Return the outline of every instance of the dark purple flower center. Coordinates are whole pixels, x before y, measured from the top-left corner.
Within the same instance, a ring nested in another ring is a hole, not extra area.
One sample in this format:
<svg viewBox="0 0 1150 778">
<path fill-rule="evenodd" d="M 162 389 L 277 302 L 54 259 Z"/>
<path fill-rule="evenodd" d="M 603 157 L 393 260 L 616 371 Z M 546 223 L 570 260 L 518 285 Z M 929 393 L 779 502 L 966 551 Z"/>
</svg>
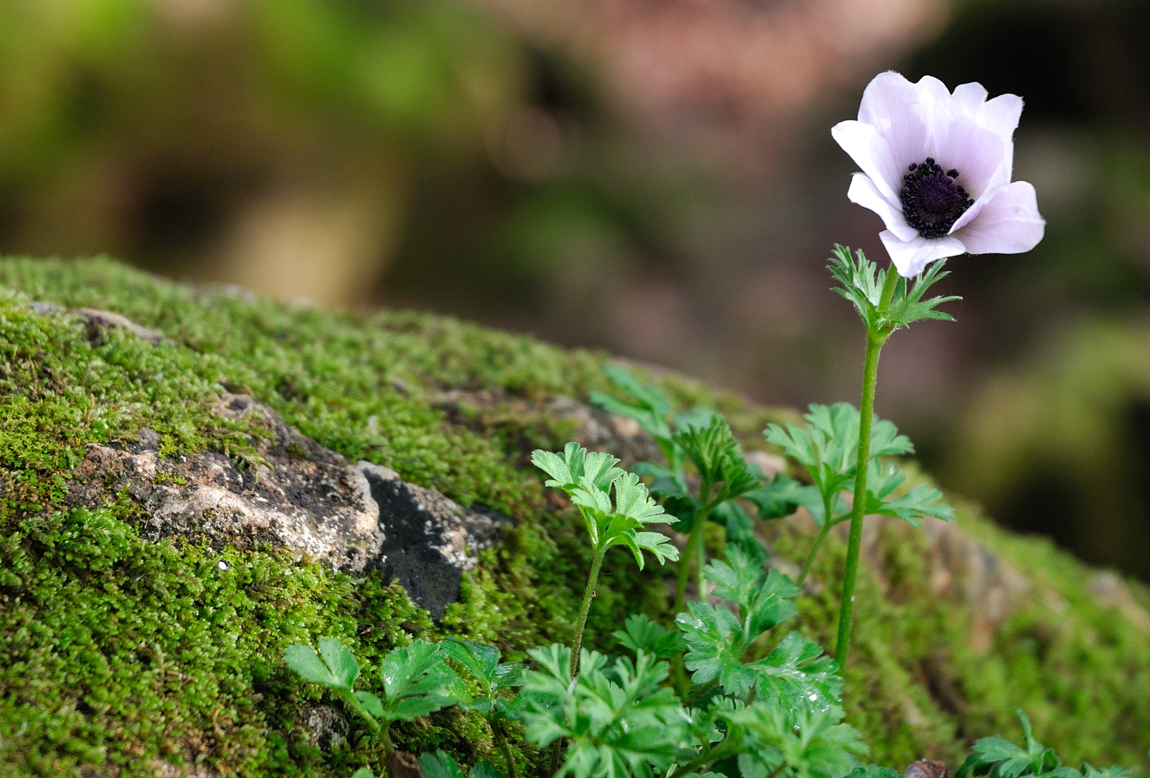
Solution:
<svg viewBox="0 0 1150 778">
<path fill-rule="evenodd" d="M 955 222 L 974 203 L 965 189 L 956 182 L 959 171 L 952 169 L 946 171 L 929 156 L 923 163 L 910 165 L 908 174 L 904 175 L 904 184 L 899 195 L 907 222 L 925 238 L 937 238 L 946 236 Z"/>
</svg>

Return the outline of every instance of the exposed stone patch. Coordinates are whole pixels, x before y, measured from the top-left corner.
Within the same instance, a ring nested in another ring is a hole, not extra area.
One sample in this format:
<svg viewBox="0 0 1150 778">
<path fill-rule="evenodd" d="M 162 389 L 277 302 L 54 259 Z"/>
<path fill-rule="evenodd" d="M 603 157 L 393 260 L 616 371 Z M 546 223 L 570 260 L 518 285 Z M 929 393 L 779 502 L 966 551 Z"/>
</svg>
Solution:
<svg viewBox="0 0 1150 778">
<path fill-rule="evenodd" d="M 458 599 L 462 572 L 476 565 L 478 551 L 495 542 L 507 517 L 464 508 L 436 491 L 405 483 L 395 472 L 368 462 L 351 463 L 283 422 L 273 411 L 248 396 L 227 394 L 219 402 L 215 412 L 237 419 L 258 415 L 270 433 L 255 442 L 260 461 L 245 468 L 216 451 L 173 457 L 160 456 L 160 437 L 153 430 L 140 430 L 137 442 L 124 448 L 92 443 L 69 483 L 69 504 L 97 508 L 124 492 L 142 509 L 141 536 L 150 540 L 176 536 L 247 549 L 266 544 L 285 547 L 321 560 L 335 569 L 356 572 L 378 567 L 396 579 L 435 618 L 441 618 L 447 604 Z"/>
<path fill-rule="evenodd" d="M 89 340 L 98 341 L 102 338 L 104 329 L 120 329 L 156 344 L 164 340 L 163 334 L 139 325 L 125 317 L 114 312 L 84 308 L 73 310 L 76 315 L 83 317 L 87 323 Z"/>
<path fill-rule="evenodd" d="M 156 345 L 165 339 L 163 334 L 144 327 L 119 314 L 109 311 L 86 308 L 80 308 L 70 311 L 85 320 L 89 340 L 95 343 L 102 341 L 104 331 L 110 329 L 121 329 Z M 28 309 L 35 314 L 43 316 L 65 313 L 69 311 L 58 304 L 46 301 L 34 301 L 28 304 Z"/>
<path fill-rule="evenodd" d="M 1126 582 L 1116 573 L 1109 571 L 1099 571 L 1092 576 L 1087 590 L 1104 606 L 1112 608 L 1118 611 L 1143 633 L 1150 634 L 1150 612 L 1137 601 Z"/>
<path fill-rule="evenodd" d="M 347 719 L 337 710 L 331 706 L 319 704 L 314 704 L 306 707 L 303 713 L 303 722 L 307 731 L 307 737 L 309 744 L 325 750 L 332 750 L 342 747 L 345 743 L 350 728 Z"/>
<path fill-rule="evenodd" d="M 1032 593 L 1032 583 L 1016 569 L 987 549 L 983 544 L 967 535 L 954 523 L 927 518 L 921 529 L 930 541 L 930 589 L 933 594 L 961 601 L 969 607 L 971 615 L 969 640 L 972 646 L 979 650 L 989 650 L 993 644 L 995 629 L 1025 604 Z"/>
</svg>

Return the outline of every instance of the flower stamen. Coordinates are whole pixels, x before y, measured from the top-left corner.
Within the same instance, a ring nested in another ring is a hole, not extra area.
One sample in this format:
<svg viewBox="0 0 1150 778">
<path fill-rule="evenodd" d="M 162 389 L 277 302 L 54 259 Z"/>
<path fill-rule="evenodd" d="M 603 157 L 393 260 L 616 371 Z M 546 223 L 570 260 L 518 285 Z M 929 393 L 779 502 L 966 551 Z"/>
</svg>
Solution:
<svg viewBox="0 0 1150 778">
<path fill-rule="evenodd" d="M 900 196 L 904 214 L 908 222 L 924 238 L 938 238 L 946 236 L 956 221 L 974 202 L 965 189 L 956 182 L 959 171 L 953 168 L 946 171 L 930 156 L 922 163 L 909 165 Z"/>
</svg>

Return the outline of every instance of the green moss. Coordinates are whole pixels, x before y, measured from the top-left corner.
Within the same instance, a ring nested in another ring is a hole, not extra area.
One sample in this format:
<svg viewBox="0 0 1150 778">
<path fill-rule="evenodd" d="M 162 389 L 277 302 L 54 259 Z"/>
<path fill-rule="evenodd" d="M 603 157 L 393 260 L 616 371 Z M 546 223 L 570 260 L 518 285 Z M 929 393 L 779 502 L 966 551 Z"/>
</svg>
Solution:
<svg viewBox="0 0 1150 778">
<path fill-rule="evenodd" d="M 126 776 L 155 774 L 154 759 L 182 759 L 186 751 L 205 755 L 211 764 L 243 774 L 300 774 L 291 763 L 296 751 L 305 762 L 319 759 L 302 741 L 295 703 L 316 694 L 290 677 L 278 659 L 287 643 L 331 634 L 353 642 L 369 670 L 388 649 L 432 628 L 424 612 L 409 603 L 404 592 L 372 575 L 355 579 L 267 553 L 242 553 L 139 541 L 133 529 L 104 511 L 79 510 L 10 523 L 0 546 L 0 632 L 4 637 L 5 678 L 0 726 L 6 757 L 32 775 L 56 776 L 74 774 L 81 765 L 116 765 Z"/>
<path fill-rule="evenodd" d="M 326 698 L 288 676 L 279 658 L 285 643 L 335 634 L 353 647 L 371 682 L 382 653 L 416 635 L 460 634 L 495 643 L 512 659 L 537 643 L 570 636 L 589 552 L 576 515 L 552 509 L 524 456 L 533 446 L 556 448 L 575 431 L 572 422 L 550 416 L 546 401 L 560 394 L 581 400 L 590 389 L 606 389 L 600 353 L 572 352 L 448 319 L 413 313 L 336 314 L 166 283 L 103 259 L 73 263 L 16 259 L 0 262 L 0 299 L 0 538 L 0 657 L 8 671 L 0 690 L 0 774 L 78 775 L 85 766 L 122 766 L 126 775 L 151 775 L 151 760 L 196 757 L 236 774 L 344 776 L 376 755 L 353 723 L 348 746 L 326 752 L 305 743 L 300 704 Z M 925 536 L 897 525 L 883 526 L 878 542 L 879 568 L 864 567 L 858 590 L 860 621 L 846 689 L 849 718 L 864 730 L 879 760 L 898 766 L 920 756 L 955 760 L 970 740 L 999 730 L 1015 735 L 1011 709 L 1024 706 L 1039 736 L 1070 760 L 1137 765 L 1150 735 L 1150 637 L 1088 595 L 1090 571 L 1044 543 L 1008 536 L 963 506 L 961 527 L 1030 578 L 1035 595 L 998 628 L 990 648 L 972 648 L 966 604 L 930 593 Z M 211 411 L 224 391 L 251 393 L 309 436 L 353 459 L 369 459 L 465 504 L 480 503 L 517 519 L 503 546 L 485 552 L 437 629 L 399 590 L 376 577 L 349 578 L 268 550 L 249 553 L 139 540 L 132 526 L 137 510 L 124 494 L 96 512 L 66 510 L 67 478 L 89 442 L 130 442 L 142 426 L 161 433 L 165 456 L 219 450 L 242 462 L 254 456 L 253 437 L 268 433 L 254 421 L 234 421 Z M 589 644 L 611 648 L 610 633 L 637 607 L 667 618 L 664 571 L 637 572 L 625 551 L 609 556 L 589 621 Z M 488 755 L 491 737 L 480 719 L 456 710 L 397 728 L 398 741 L 414 749 L 443 746 L 467 764 Z M 744 440 L 758 444 L 764 423 L 781 415 L 691 382 L 661 375 L 658 382 L 680 404 L 722 408 Z M 826 645 L 832 643 L 843 542 L 833 535 L 810 580 L 824 584 L 801 604 L 801 628 Z M 72 314 L 32 314 L 28 300 L 112 310 L 167 336 L 160 346 L 111 330 L 94 339 Z M 804 555 L 811 536 L 794 523 L 774 522 L 770 530 L 775 555 L 792 561 Z M 493 404 L 443 403 L 444 392 L 489 392 Z"/>
</svg>

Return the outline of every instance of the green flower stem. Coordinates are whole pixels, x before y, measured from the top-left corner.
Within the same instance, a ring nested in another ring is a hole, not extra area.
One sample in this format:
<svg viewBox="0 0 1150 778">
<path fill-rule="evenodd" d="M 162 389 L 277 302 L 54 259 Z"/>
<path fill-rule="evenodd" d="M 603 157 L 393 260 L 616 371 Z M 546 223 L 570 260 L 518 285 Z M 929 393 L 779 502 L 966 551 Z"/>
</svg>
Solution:
<svg viewBox="0 0 1150 778">
<path fill-rule="evenodd" d="M 490 723 L 496 744 L 500 747 L 503 752 L 507 766 L 507 778 L 517 778 L 516 769 L 510 748 L 501 724 L 497 719 L 491 719 Z"/>
<path fill-rule="evenodd" d="M 570 665 L 570 675 L 573 680 L 576 676 L 579 666 L 582 638 L 588 616 L 591 603 L 594 597 L 605 549 L 596 548 L 594 552 L 591 569 L 589 574 L 573 641 Z M 551 748 L 550 773 L 555 774 L 558 770 L 558 764 L 562 746 L 562 740 L 556 740 Z"/>
<path fill-rule="evenodd" d="M 867 491 L 867 476 L 870 457 L 870 442 L 879 355 L 891 331 L 880 323 L 874 329 L 868 328 L 861 402 L 858 452 L 848 548 L 844 577 L 840 618 L 835 659 L 845 673 L 851 637 L 855 585 L 858 567 Z M 892 266 L 887 272 L 879 307 L 880 312 L 885 313 L 889 307 L 899 277 Z"/>
<path fill-rule="evenodd" d="M 703 526 L 710 512 L 717 506 L 714 502 L 706 504 L 698 510 L 693 520 L 684 552 L 680 558 L 674 610 L 676 614 L 684 611 L 686 586 L 689 576 L 692 558 L 697 560 L 696 574 L 699 588 L 699 595 L 701 600 L 705 599 L 704 594 L 702 573 L 705 562 L 705 548 L 703 542 Z M 703 483 L 700 490 L 700 499 L 705 500 L 710 496 L 711 484 Z"/>
<path fill-rule="evenodd" d="M 387 750 L 391 750 L 391 744 L 387 726 L 379 723 L 363 706 L 359 700 L 355 696 L 353 692 L 345 689 L 336 689 L 338 695 L 355 711 L 367 722 L 375 734 L 380 736 Z"/>
<path fill-rule="evenodd" d="M 570 675 L 572 679 L 577 675 L 580 655 L 582 638 L 589 612 L 591 602 L 594 598 L 596 587 L 605 550 L 597 548 L 594 553 L 592 564 L 583 598 L 581 609 L 573 640 L 570 668 Z"/>
<path fill-rule="evenodd" d="M 831 497 L 824 495 L 823 499 L 824 509 L 824 522 L 804 562 L 795 585 L 801 587 L 811 568 L 815 558 L 829 532 L 837 522 L 832 520 Z"/>
<path fill-rule="evenodd" d="M 699 534 L 696 529 L 700 522 L 694 521 L 687 540 L 683 553 L 680 558 L 676 594 L 673 611 L 677 614 L 684 611 L 686 586 L 689 578 L 690 565 L 695 556 L 694 550 Z"/>
<path fill-rule="evenodd" d="M 696 580 L 697 598 L 699 602 L 705 602 L 709 600 L 704 578 L 704 570 L 706 562 L 706 551 L 703 527 L 710 511 L 710 507 L 701 511 L 697 521 L 698 527 L 698 537 L 695 550 L 696 554 L 695 576 Z"/>
</svg>

